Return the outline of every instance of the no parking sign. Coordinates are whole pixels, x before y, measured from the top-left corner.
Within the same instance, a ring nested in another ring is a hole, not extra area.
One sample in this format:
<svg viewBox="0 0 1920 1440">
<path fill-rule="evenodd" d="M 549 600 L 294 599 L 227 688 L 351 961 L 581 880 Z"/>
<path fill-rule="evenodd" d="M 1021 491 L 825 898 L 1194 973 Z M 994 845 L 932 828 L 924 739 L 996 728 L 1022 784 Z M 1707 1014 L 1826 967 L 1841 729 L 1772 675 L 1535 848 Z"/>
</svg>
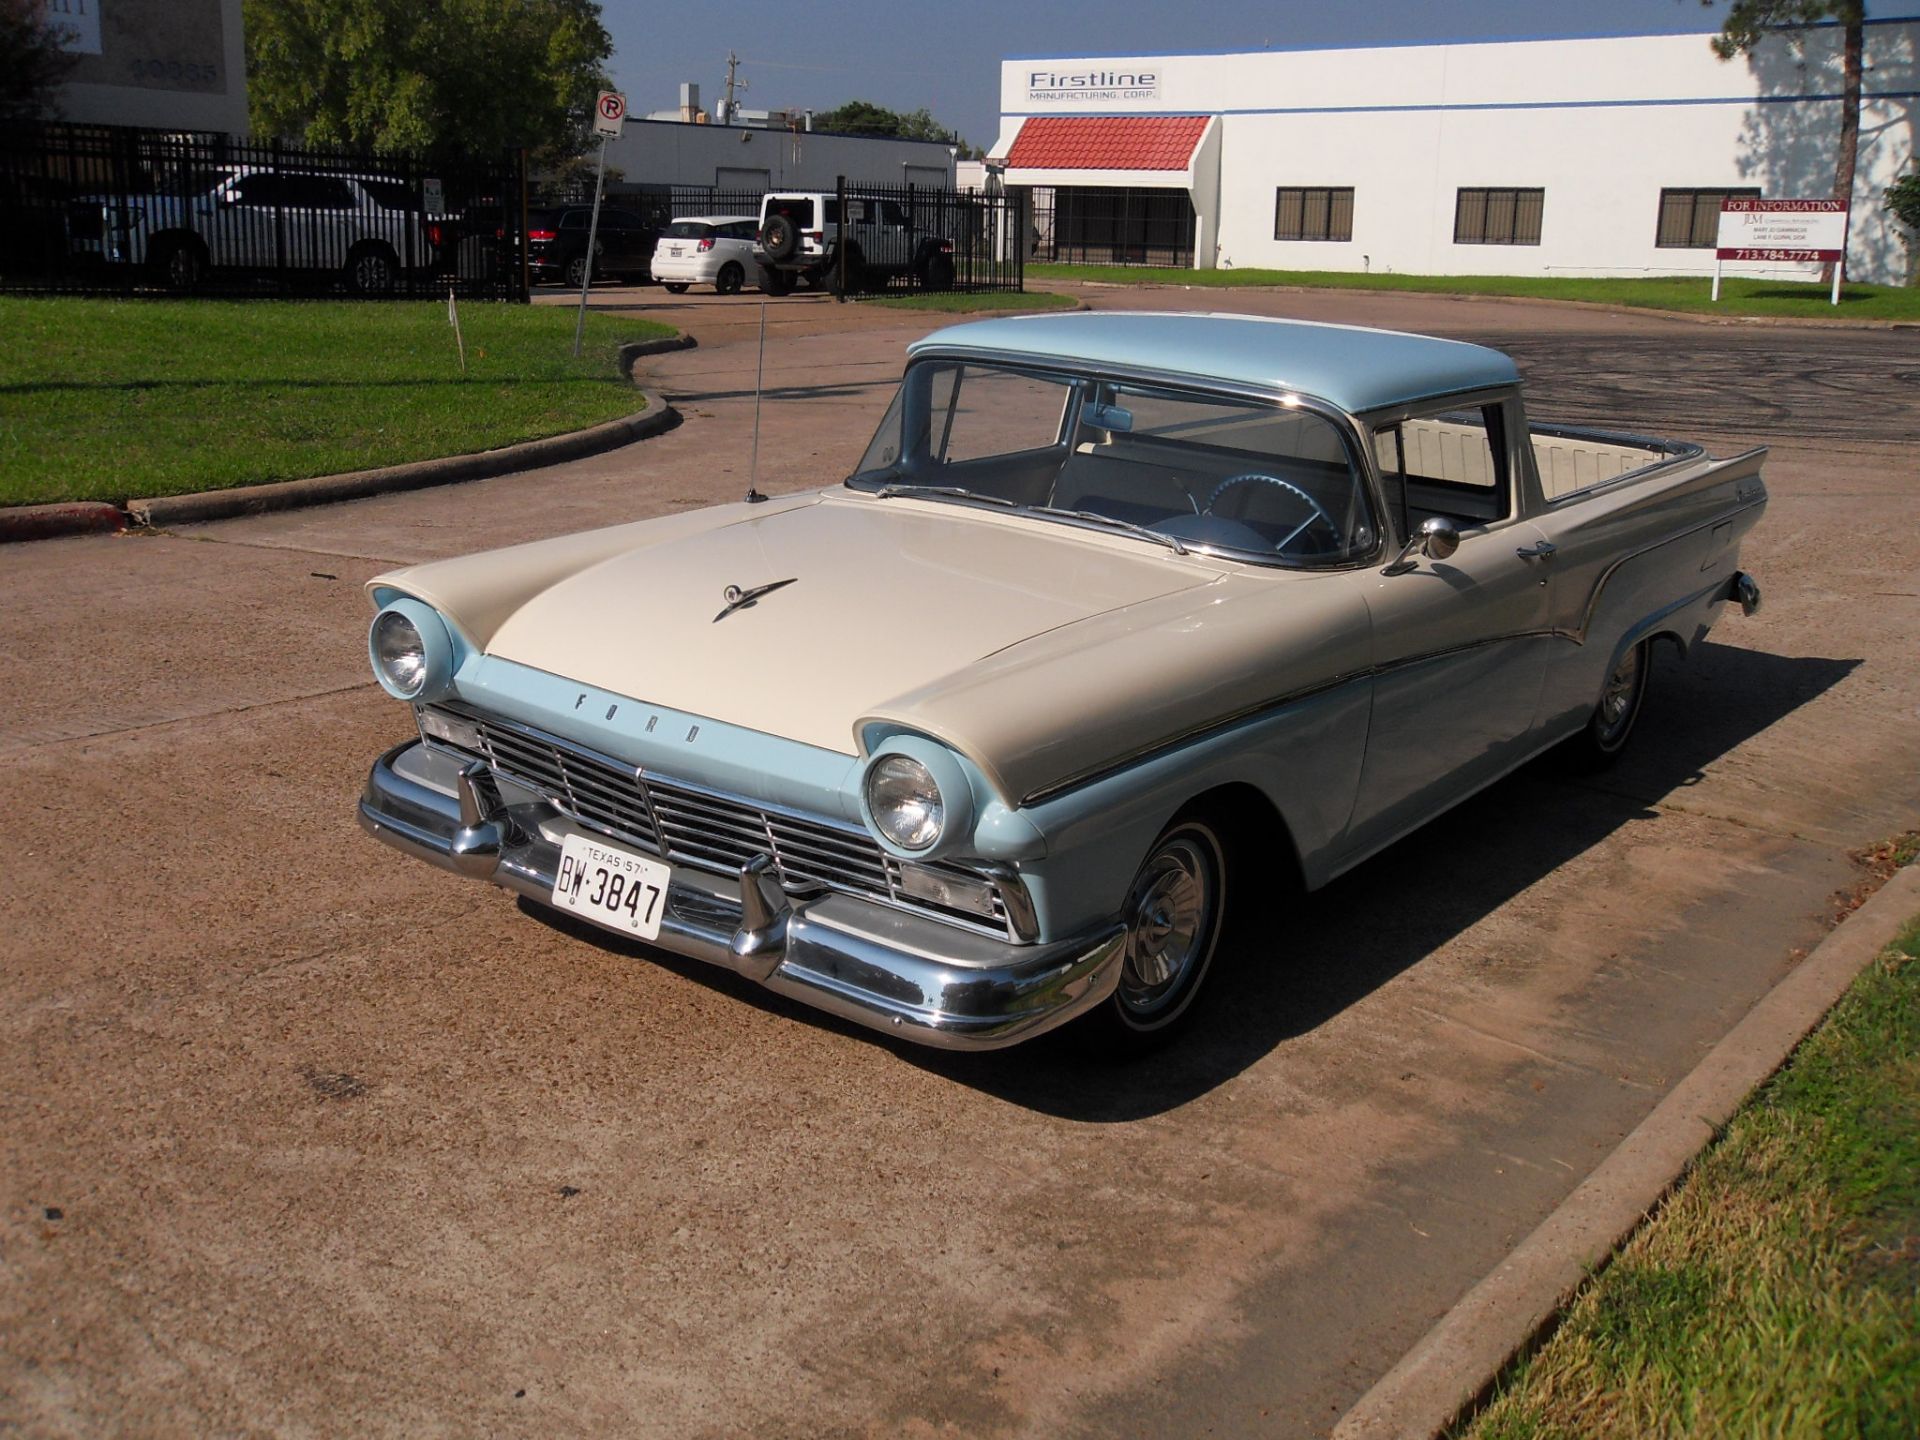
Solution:
<svg viewBox="0 0 1920 1440">
<path fill-rule="evenodd" d="M 624 95 L 618 92 L 600 92 L 596 101 L 593 128 L 596 133 L 615 138 L 620 136 L 627 107 Z"/>
</svg>

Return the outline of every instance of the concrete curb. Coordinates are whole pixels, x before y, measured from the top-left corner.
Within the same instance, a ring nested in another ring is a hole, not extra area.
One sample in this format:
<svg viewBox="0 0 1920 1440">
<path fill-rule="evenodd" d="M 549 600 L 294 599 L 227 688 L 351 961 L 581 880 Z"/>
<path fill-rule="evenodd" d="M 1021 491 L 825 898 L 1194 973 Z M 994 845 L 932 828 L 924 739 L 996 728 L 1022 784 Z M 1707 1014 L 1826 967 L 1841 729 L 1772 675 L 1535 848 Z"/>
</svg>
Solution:
<svg viewBox="0 0 1920 1440">
<path fill-rule="evenodd" d="M 105 502 L 61 502 L 47 504 L 0 508 L 0 543 L 23 542 L 71 535 L 120 531 L 126 527 L 126 519 L 119 508 Z"/>
<path fill-rule="evenodd" d="M 316 505 L 490 477 L 549 466 L 601 453 L 662 432 L 679 423 L 680 415 L 655 391 L 641 390 L 648 407 L 639 414 L 578 431 L 483 452 L 342 474 L 128 502 L 126 510 L 131 523 L 154 528 Z"/>
<path fill-rule="evenodd" d="M 649 341 L 624 343 L 617 353 L 617 362 L 623 376 L 631 381 L 636 362 L 645 357 L 697 347 L 697 339 L 691 334 L 681 333 L 673 336 Z"/>
<path fill-rule="evenodd" d="M 1587 1279 L 1636 1229 L 1757 1086 L 1776 1071 L 1864 969 L 1920 910 L 1920 863 L 1899 871 L 1753 1007 L 1747 1015 L 1564 1202 L 1494 1270 L 1452 1308 L 1333 1428 L 1333 1440 L 1438 1436 L 1483 1399 L 1502 1369 L 1550 1328 Z"/>
</svg>

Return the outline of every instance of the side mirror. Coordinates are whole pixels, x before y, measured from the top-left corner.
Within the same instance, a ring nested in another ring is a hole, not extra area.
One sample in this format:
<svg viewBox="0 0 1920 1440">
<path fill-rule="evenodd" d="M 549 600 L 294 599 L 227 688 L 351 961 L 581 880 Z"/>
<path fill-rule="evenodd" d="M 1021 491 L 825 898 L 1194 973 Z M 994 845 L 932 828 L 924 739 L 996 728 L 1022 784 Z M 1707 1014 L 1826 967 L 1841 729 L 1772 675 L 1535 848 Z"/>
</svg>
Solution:
<svg viewBox="0 0 1920 1440">
<path fill-rule="evenodd" d="M 1460 542 L 1459 528 L 1452 519 L 1442 516 L 1434 516 L 1424 521 L 1416 534 L 1410 538 L 1392 562 L 1383 568 L 1382 573 L 1388 575 L 1404 574 L 1415 568 L 1414 554 L 1416 550 L 1430 560 L 1445 560 L 1455 553 Z"/>
<path fill-rule="evenodd" d="M 1421 551 L 1429 559 L 1444 560 L 1450 557 L 1458 548 L 1460 541 L 1459 529 L 1451 519 L 1441 516 L 1435 516 L 1425 520 L 1420 528 Z"/>
</svg>

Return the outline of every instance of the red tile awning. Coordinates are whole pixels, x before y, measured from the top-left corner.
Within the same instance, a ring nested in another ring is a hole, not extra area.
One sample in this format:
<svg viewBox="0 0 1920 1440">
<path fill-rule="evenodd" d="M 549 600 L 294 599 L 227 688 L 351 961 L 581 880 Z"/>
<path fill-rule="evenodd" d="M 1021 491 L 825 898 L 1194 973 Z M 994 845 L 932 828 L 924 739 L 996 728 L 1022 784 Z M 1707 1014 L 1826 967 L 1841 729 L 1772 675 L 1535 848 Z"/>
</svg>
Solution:
<svg viewBox="0 0 1920 1440">
<path fill-rule="evenodd" d="M 1187 170 L 1211 116 L 1156 117 L 1031 117 L 1026 119 L 1008 152 L 1006 164 L 1009 170 Z"/>
</svg>

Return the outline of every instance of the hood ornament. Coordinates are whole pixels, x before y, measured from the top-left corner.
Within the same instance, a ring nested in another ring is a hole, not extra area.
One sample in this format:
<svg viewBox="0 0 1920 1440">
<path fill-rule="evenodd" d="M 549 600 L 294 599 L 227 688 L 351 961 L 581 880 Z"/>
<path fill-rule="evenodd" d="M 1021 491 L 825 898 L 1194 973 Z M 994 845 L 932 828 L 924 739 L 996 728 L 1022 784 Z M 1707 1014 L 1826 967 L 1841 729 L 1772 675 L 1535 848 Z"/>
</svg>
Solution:
<svg viewBox="0 0 1920 1440">
<path fill-rule="evenodd" d="M 737 585 L 728 585 L 722 593 L 726 605 L 714 618 L 714 624 L 738 610 L 751 607 L 762 597 L 774 591 L 796 582 L 797 576 L 745 589 Z"/>
</svg>

